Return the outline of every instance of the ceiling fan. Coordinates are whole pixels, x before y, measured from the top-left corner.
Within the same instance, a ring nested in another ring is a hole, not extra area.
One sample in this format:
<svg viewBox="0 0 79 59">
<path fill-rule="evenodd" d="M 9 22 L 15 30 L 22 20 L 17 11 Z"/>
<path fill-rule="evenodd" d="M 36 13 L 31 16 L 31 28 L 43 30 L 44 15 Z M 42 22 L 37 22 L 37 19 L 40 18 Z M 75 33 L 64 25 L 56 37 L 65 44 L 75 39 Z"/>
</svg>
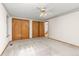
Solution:
<svg viewBox="0 0 79 59">
<path fill-rule="evenodd" d="M 40 11 L 40 17 L 45 17 L 47 15 L 46 8 L 47 7 L 42 7 L 44 6 L 38 8 Z"/>
</svg>

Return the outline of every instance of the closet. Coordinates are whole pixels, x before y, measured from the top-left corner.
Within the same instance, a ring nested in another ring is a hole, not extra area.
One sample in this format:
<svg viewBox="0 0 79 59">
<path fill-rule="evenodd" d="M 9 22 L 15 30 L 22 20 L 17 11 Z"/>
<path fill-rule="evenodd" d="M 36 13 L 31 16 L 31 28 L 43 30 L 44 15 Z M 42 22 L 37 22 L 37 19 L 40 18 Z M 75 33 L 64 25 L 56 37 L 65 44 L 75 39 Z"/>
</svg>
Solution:
<svg viewBox="0 0 79 59">
<path fill-rule="evenodd" d="M 33 39 L 35 37 L 44 37 L 44 22 L 38 21 L 32 21 L 32 35 Z"/>
<path fill-rule="evenodd" d="M 13 41 L 16 40 L 28 39 L 29 37 L 29 21 L 27 20 L 19 19 L 13 18 L 12 21 L 12 39 Z"/>
</svg>

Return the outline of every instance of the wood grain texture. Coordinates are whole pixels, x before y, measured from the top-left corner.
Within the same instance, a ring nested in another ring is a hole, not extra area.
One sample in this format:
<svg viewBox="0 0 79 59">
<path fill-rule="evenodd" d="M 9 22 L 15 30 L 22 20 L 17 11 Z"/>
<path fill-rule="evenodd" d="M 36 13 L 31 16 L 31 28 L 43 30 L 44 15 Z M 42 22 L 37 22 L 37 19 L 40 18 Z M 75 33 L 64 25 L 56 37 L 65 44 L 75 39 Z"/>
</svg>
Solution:
<svg viewBox="0 0 79 59">
<path fill-rule="evenodd" d="M 12 37 L 13 41 L 16 40 L 21 39 L 21 21 L 13 18 L 12 23 Z"/>
<path fill-rule="evenodd" d="M 13 41 L 18 40 L 25 39 L 29 38 L 29 21 L 27 20 L 25 20 L 13 18 L 12 21 L 12 39 Z"/>
<path fill-rule="evenodd" d="M 44 22 L 39 22 L 39 28 L 38 26 L 39 30 L 39 37 L 44 37 Z"/>
<path fill-rule="evenodd" d="M 37 21 L 33 21 L 32 24 L 32 35 L 33 39 L 35 37 L 44 37 L 44 22 Z"/>
<path fill-rule="evenodd" d="M 37 21 L 33 21 L 32 24 L 32 35 L 33 39 L 34 37 L 38 37 L 38 22 Z"/>
<path fill-rule="evenodd" d="M 21 23 L 22 23 L 21 26 L 21 32 L 22 30 L 21 34 L 21 38 L 24 39 L 28 39 L 29 37 L 29 21 L 27 20 L 22 20 Z"/>
</svg>

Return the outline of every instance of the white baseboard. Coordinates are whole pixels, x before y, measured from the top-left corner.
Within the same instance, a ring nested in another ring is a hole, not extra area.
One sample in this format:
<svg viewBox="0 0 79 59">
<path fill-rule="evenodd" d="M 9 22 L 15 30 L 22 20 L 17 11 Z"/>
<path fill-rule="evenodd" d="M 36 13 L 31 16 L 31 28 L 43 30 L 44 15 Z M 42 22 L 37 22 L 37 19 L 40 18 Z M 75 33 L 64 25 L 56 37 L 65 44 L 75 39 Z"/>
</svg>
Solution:
<svg viewBox="0 0 79 59">
<path fill-rule="evenodd" d="M 75 46 L 79 47 L 79 44 L 77 43 L 69 42 L 62 40 L 61 40 L 54 38 L 48 37 L 48 39 L 54 40 L 65 43 Z"/>
</svg>

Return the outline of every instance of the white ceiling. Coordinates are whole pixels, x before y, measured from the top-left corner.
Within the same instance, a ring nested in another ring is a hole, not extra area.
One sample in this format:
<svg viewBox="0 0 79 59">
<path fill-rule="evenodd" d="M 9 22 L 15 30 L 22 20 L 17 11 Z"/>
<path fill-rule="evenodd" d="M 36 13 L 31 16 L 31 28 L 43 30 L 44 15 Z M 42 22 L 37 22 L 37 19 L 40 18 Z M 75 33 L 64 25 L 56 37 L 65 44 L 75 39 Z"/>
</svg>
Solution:
<svg viewBox="0 0 79 59">
<path fill-rule="evenodd" d="M 73 9 L 79 8 L 79 3 L 3 3 L 3 4 L 7 10 L 10 15 L 13 16 L 25 18 L 37 19 L 37 20 L 41 19 L 40 14 L 40 10 L 37 8 L 42 6 L 46 7 L 46 10 L 48 15 L 44 17 L 44 19 L 48 19 L 48 18 L 56 16 L 69 11 Z"/>
</svg>

